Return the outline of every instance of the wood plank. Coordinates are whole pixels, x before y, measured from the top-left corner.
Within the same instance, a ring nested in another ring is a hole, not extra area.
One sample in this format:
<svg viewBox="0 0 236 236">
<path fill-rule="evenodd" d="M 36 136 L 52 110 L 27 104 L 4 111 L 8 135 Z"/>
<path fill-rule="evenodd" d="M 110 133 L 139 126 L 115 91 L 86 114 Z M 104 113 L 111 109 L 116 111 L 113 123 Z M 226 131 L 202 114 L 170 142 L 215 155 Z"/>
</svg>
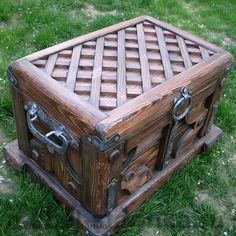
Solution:
<svg viewBox="0 0 236 236">
<path fill-rule="evenodd" d="M 126 90 L 126 63 L 125 38 L 125 30 L 120 30 L 118 33 L 118 44 L 117 51 L 118 59 L 117 82 L 117 106 L 119 106 L 126 102 L 127 97 Z"/>
<path fill-rule="evenodd" d="M 144 32 L 142 24 L 138 24 L 137 27 L 137 31 L 139 54 L 140 61 L 141 67 L 142 80 L 143 92 L 145 92 L 151 89 L 151 81 L 150 76 L 149 65 L 148 61 L 146 45 Z"/>
<path fill-rule="evenodd" d="M 83 207 L 87 209 L 93 216 L 98 217 L 102 217 L 106 214 L 107 196 L 107 187 L 111 179 L 111 169 L 109 165 L 107 165 L 107 161 L 109 157 L 107 152 L 101 152 L 97 150 L 97 149 L 84 139 L 81 140 L 82 162 L 82 179 L 83 179 L 81 203 Z"/>
<path fill-rule="evenodd" d="M 202 89 L 224 73 L 226 67 L 232 64 L 233 58 L 228 52 L 221 51 L 187 70 L 173 77 L 171 81 L 163 83 L 143 94 L 117 108 L 110 112 L 108 117 L 96 125 L 97 129 L 101 136 L 106 138 L 118 133 L 121 137 L 121 139 L 127 137 L 128 134 L 132 133 L 153 122 L 159 118 L 163 126 L 168 124 L 170 117 L 167 113 L 170 109 L 174 98 L 182 87 L 188 86 L 193 90 L 193 94 Z"/>
<path fill-rule="evenodd" d="M 56 63 L 57 57 L 58 57 L 58 53 L 54 53 L 56 54 L 51 54 L 48 58 L 47 63 L 46 61 L 45 72 L 50 76 L 51 76 Z"/>
<path fill-rule="evenodd" d="M 176 38 L 177 39 L 181 54 L 184 62 L 185 68 L 187 68 L 187 69 L 191 67 L 192 65 L 192 64 L 188 51 L 186 44 L 183 38 L 177 35 Z"/>
<path fill-rule="evenodd" d="M 116 32 L 118 30 L 123 29 L 130 26 L 135 25 L 145 20 L 145 16 L 140 16 L 127 21 L 122 22 L 105 28 L 86 34 L 67 41 L 48 48 L 34 53 L 23 58 L 32 61 L 42 57 L 46 55 L 50 54 L 75 46 L 75 45 L 83 43 L 90 40 L 104 36 L 110 33 Z"/>
<path fill-rule="evenodd" d="M 177 28 L 169 24 L 162 21 L 161 21 L 149 16 L 145 16 L 145 18 L 146 20 L 155 24 L 165 29 L 166 30 L 170 31 L 170 32 L 180 36 L 184 38 L 208 49 L 213 51 L 214 52 L 218 52 L 222 50 L 221 48 L 202 39 L 187 32 Z"/>
<path fill-rule="evenodd" d="M 26 154 L 24 155 L 30 156 L 31 154 L 30 146 L 29 141 L 31 135 L 29 131 L 26 119 L 26 115 L 24 107 L 24 100 L 22 95 L 19 91 L 19 90 L 12 86 L 10 86 L 10 92 L 12 100 L 13 111 L 16 125 L 16 130 L 19 148 L 21 150 Z"/>
<path fill-rule="evenodd" d="M 88 133 L 92 132 L 97 122 L 108 116 L 96 109 L 90 104 L 82 100 L 74 93 L 73 93 L 64 87 L 59 83 L 53 79 L 26 60 L 20 60 L 22 61 L 17 61 L 11 64 L 11 70 L 13 74 L 17 77 L 19 85 L 19 89 L 34 101 L 36 102 L 46 111 L 59 122 L 65 124 L 68 128 L 68 129 L 72 134 L 74 138 L 78 139 Z"/>
<path fill-rule="evenodd" d="M 168 80 L 173 77 L 173 73 L 169 56 L 166 43 L 165 40 L 163 32 L 161 28 L 156 26 L 155 29 L 156 29 L 156 33 L 159 44 L 161 56 L 164 69 L 165 76 L 166 80 Z"/>
<path fill-rule="evenodd" d="M 209 56 L 209 54 L 207 50 L 203 47 L 199 46 L 199 47 L 201 54 L 201 55 L 204 60 L 208 58 Z"/>
<path fill-rule="evenodd" d="M 77 74 L 79 63 L 81 52 L 81 50 L 82 46 L 80 45 L 73 47 L 73 50 L 71 59 L 68 73 L 66 82 L 66 86 L 69 90 L 74 91 L 74 89 L 76 81 Z"/>
<path fill-rule="evenodd" d="M 96 50 L 95 55 L 93 72 L 92 79 L 91 91 L 90 98 L 90 103 L 96 107 L 97 108 L 99 108 L 99 101 L 101 85 L 102 67 L 103 63 L 102 58 L 103 60 L 104 42 L 104 37 L 102 37 L 97 39 Z"/>
</svg>

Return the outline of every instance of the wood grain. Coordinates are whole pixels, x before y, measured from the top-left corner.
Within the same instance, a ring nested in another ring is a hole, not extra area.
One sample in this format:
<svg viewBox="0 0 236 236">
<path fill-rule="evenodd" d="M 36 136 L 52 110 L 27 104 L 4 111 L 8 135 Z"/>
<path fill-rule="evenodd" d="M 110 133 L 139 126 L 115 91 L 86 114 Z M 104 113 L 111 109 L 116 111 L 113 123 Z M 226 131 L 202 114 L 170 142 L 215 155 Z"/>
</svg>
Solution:
<svg viewBox="0 0 236 236">
<path fill-rule="evenodd" d="M 120 30 L 118 33 L 118 40 L 117 45 L 118 43 L 117 50 L 118 59 L 117 64 L 118 68 L 117 73 L 117 105 L 119 106 L 126 102 L 127 97 L 126 88 L 126 65 L 125 38 L 125 32 L 124 30 Z"/>
<path fill-rule="evenodd" d="M 145 45 L 145 37 L 142 23 L 137 25 L 137 30 L 138 44 L 139 54 L 141 69 L 141 74 L 142 82 L 143 92 L 145 92 L 151 89 L 151 84 L 149 67 L 148 62 L 147 53 Z"/>
<path fill-rule="evenodd" d="M 72 56 L 71 59 L 68 73 L 66 83 L 66 87 L 70 90 L 74 92 L 75 85 L 77 76 L 77 74 L 79 63 L 81 52 L 82 47 L 83 46 L 79 45 L 73 48 Z"/>
<path fill-rule="evenodd" d="M 165 76 L 166 80 L 168 80 L 173 77 L 173 73 L 171 63 L 170 61 L 168 52 L 167 47 L 164 36 L 163 32 L 161 28 L 156 26 L 155 28 L 156 30 L 156 34 L 157 36 L 160 49 L 160 52 L 164 69 Z"/>
<path fill-rule="evenodd" d="M 104 44 L 104 38 L 102 37 L 97 39 L 96 49 L 94 63 L 92 79 L 91 90 L 90 98 L 90 102 L 95 108 L 99 108 L 99 103 L 101 80 L 103 62 L 102 60 L 103 56 Z"/>
<path fill-rule="evenodd" d="M 13 73 L 17 78 L 19 83 L 19 89 L 28 96 L 34 101 L 38 103 L 42 108 L 57 120 L 61 123 L 68 127 L 68 128 L 75 138 L 79 138 L 89 132 L 93 132 L 95 126 L 98 121 L 103 119 L 107 116 L 89 104 L 82 101 L 75 95 L 45 74 L 26 60 L 22 60 L 16 62 L 11 65 L 11 69 Z"/>
<path fill-rule="evenodd" d="M 184 39 L 177 35 L 176 37 L 178 42 L 178 43 L 181 53 L 184 63 L 186 69 L 187 67 L 187 69 L 191 67 L 192 66 L 192 62 L 190 58 L 186 44 L 184 40 Z"/>
</svg>

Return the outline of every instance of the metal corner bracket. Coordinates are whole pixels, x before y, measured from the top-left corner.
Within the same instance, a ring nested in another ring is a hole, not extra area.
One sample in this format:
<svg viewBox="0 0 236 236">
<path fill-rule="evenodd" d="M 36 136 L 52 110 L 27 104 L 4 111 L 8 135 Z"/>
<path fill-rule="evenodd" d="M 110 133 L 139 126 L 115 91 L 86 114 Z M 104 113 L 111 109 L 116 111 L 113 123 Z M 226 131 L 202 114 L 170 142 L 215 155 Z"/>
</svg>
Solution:
<svg viewBox="0 0 236 236">
<path fill-rule="evenodd" d="M 9 68 L 7 71 L 7 75 L 8 79 L 12 86 L 13 85 L 15 88 L 18 84 L 18 82 L 13 74 Z"/>
<path fill-rule="evenodd" d="M 86 134 L 85 139 L 100 151 L 104 151 L 108 149 L 119 142 L 120 138 L 121 137 L 117 134 L 113 136 L 107 140 L 103 140 L 97 136 L 93 135 L 87 135 Z"/>
</svg>

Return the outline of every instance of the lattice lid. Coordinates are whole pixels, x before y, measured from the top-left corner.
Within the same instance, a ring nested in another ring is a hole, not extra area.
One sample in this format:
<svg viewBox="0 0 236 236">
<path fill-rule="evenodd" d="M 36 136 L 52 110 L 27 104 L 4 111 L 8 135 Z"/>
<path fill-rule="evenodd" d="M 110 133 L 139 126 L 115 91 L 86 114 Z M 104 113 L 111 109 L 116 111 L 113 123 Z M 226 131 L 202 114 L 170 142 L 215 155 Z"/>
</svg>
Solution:
<svg viewBox="0 0 236 236">
<path fill-rule="evenodd" d="M 217 52 L 206 43 L 206 47 L 202 41 L 192 40 L 186 32 L 186 38 L 183 32 L 179 33 L 176 28 L 165 25 L 158 24 L 159 21 L 148 17 L 143 17 L 142 19 L 134 23 L 114 30 L 110 27 L 97 37 L 91 38 L 91 34 L 80 43 L 57 50 L 54 52 L 32 61 L 34 65 L 45 72 L 59 83 L 75 93 L 82 99 L 90 103 L 95 107 L 102 111 L 107 113 L 119 106 L 166 81 L 213 55 Z"/>
</svg>

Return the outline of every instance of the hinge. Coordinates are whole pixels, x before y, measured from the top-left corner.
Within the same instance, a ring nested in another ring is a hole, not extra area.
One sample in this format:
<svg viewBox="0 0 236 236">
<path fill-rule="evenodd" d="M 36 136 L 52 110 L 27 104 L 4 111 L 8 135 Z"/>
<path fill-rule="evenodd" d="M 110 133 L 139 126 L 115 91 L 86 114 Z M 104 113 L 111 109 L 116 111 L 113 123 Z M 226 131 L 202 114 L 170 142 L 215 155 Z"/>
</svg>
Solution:
<svg viewBox="0 0 236 236">
<path fill-rule="evenodd" d="M 104 151 L 108 149 L 118 143 L 120 139 L 120 136 L 117 134 L 111 137 L 111 138 L 107 140 L 103 140 L 96 136 L 92 135 L 87 135 L 86 134 L 85 139 L 94 146 L 100 151 Z"/>
<path fill-rule="evenodd" d="M 7 75 L 8 79 L 12 86 L 13 85 L 15 88 L 18 84 L 18 82 L 13 74 L 10 70 L 9 68 L 7 71 Z"/>
</svg>

